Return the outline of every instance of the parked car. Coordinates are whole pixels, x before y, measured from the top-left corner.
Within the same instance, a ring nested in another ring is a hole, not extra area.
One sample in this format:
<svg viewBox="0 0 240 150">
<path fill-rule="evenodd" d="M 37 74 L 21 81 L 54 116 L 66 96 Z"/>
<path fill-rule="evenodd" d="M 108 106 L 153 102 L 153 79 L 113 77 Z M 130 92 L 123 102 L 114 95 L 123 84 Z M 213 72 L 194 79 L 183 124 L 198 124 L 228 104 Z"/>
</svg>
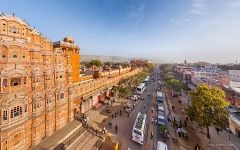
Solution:
<svg viewBox="0 0 240 150">
<path fill-rule="evenodd" d="M 161 115 L 158 115 L 158 124 L 161 125 L 165 125 L 166 124 L 165 117 Z"/>
<path fill-rule="evenodd" d="M 157 150 L 168 150 L 168 148 L 166 144 L 160 141 L 158 141 Z"/>
<path fill-rule="evenodd" d="M 158 111 L 163 111 L 164 112 L 165 111 L 164 106 L 160 103 L 158 103 Z"/>
<path fill-rule="evenodd" d="M 124 108 L 125 112 L 129 113 L 133 110 L 134 106 L 133 104 L 129 103 L 128 103 L 124 105 Z"/>
<path fill-rule="evenodd" d="M 136 101 L 141 97 L 138 95 L 132 95 L 130 99 L 134 101 Z"/>
<path fill-rule="evenodd" d="M 106 112 L 110 114 L 112 111 L 110 109 L 106 109 Z"/>
</svg>

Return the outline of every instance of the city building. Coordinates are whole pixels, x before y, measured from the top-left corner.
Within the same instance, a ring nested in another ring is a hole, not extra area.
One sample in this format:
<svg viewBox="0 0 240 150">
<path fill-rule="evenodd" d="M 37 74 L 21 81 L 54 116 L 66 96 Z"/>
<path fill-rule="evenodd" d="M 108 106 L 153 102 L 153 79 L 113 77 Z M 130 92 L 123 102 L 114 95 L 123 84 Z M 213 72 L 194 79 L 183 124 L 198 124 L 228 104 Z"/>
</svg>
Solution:
<svg viewBox="0 0 240 150">
<path fill-rule="evenodd" d="M 148 61 L 146 60 L 131 60 L 130 62 L 131 66 L 132 66 L 136 67 L 134 66 L 139 67 L 144 67 L 142 68 L 147 67 Z"/>
<path fill-rule="evenodd" d="M 229 76 L 231 81 L 238 82 L 240 82 L 240 70 L 228 70 Z"/>
<path fill-rule="evenodd" d="M 11 149 L 28 149 L 37 144 L 45 138 L 53 134 L 56 130 L 60 129 L 73 120 L 75 114 L 79 112 L 85 112 L 93 107 L 106 97 L 110 95 L 110 90 L 112 86 L 118 83 L 121 79 L 129 77 L 139 73 L 140 69 L 128 69 L 121 74 L 121 72 L 112 77 L 106 76 L 94 79 L 88 75 L 84 80 L 80 74 L 80 48 L 76 45 L 71 37 L 67 37 L 58 42 L 52 42 L 33 28 L 25 21 L 13 16 L 2 14 L 0 18 L 0 105 L 0 149 L 4 150 Z"/>
</svg>

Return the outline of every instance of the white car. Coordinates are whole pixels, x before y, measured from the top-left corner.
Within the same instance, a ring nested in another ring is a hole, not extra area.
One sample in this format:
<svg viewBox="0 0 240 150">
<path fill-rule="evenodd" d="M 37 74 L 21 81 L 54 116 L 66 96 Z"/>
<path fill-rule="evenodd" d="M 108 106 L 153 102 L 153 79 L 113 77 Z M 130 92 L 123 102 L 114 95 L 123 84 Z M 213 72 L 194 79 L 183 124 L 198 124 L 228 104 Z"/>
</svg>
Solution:
<svg viewBox="0 0 240 150">
<path fill-rule="evenodd" d="M 163 105 L 159 104 L 158 105 L 158 111 L 163 111 L 164 113 L 165 110 Z"/>
<path fill-rule="evenodd" d="M 140 97 L 137 95 L 132 95 L 131 98 L 131 100 L 135 101 Z"/>
<path fill-rule="evenodd" d="M 164 116 L 158 115 L 158 124 L 161 125 L 166 125 L 165 119 Z"/>
<path fill-rule="evenodd" d="M 160 141 L 158 141 L 157 150 L 168 150 L 168 148 L 166 144 Z"/>
<path fill-rule="evenodd" d="M 125 112 L 130 113 L 133 109 L 134 106 L 132 105 L 134 104 L 128 103 L 124 105 L 124 108 Z"/>
</svg>

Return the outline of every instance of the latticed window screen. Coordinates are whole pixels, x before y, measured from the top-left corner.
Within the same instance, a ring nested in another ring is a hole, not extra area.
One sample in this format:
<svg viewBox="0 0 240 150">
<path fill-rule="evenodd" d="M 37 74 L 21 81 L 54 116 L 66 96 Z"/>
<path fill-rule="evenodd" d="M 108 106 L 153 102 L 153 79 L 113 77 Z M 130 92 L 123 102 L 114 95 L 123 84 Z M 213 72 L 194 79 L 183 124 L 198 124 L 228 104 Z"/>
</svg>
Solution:
<svg viewBox="0 0 240 150">
<path fill-rule="evenodd" d="M 11 110 L 11 118 L 17 117 L 18 116 L 22 114 L 22 107 L 19 106 L 15 106 L 17 107 L 13 107 L 15 108 Z"/>
<path fill-rule="evenodd" d="M 24 111 L 27 112 L 27 104 L 25 104 L 24 108 L 25 106 Z"/>
<path fill-rule="evenodd" d="M 3 113 L 3 120 L 7 120 L 8 115 L 8 111 L 6 110 L 4 110 Z"/>
<path fill-rule="evenodd" d="M 3 87 L 7 87 L 8 83 L 8 80 L 7 79 L 3 79 L 2 87 L 3 85 Z"/>
<path fill-rule="evenodd" d="M 12 78 L 10 84 L 12 86 L 16 86 L 21 85 L 21 77 L 14 77 L 16 78 Z"/>
<path fill-rule="evenodd" d="M 60 95 L 60 99 L 63 99 L 64 97 L 64 93 L 61 93 Z"/>
<path fill-rule="evenodd" d="M 27 79 L 26 75 L 23 79 L 23 84 L 26 84 L 27 83 Z"/>
</svg>

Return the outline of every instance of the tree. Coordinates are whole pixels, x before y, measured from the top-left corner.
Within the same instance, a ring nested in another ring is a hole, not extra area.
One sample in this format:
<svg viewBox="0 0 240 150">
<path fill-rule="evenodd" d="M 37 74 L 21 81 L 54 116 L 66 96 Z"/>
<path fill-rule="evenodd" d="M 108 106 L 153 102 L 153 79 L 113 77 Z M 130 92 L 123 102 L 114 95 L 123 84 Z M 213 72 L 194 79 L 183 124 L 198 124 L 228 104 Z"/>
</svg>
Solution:
<svg viewBox="0 0 240 150">
<path fill-rule="evenodd" d="M 132 91 L 130 87 L 128 86 L 122 87 L 124 86 L 119 86 L 118 89 L 118 94 L 119 98 L 124 98 L 125 99 L 129 97 L 132 93 Z"/>
<path fill-rule="evenodd" d="M 225 95 L 223 91 L 221 89 L 217 88 L 211 88 L 207 85 L 203 84 L 200 84 L 195 91 L 191 91 L 190 93 L 190 97 L 192 101 L 192 104 L 186 108 L 186 112 L 190 119 L 194 121 L 201 127 L 203 127 L 207 129 L 207 137 L 210 138 L 209 127 L 212 126 L 216 128 L 223 129 L 227 127 L 229 114 L 226 108 L 229 104 L 225 100 Z"/>
<path fill-rule="evenodd" d="M 89 68 L 93 66 L 99 67 L 102 66 L 102 62 L 98 60 L 93 60 L 90 62 L 85 64 L 86 67 Z"/>
<path fill-rule="evenodd" d="M 185 89 L 186 87 L 183 82 L 177 79 L 169 79 L 171 80 L 167 80 L 166 83 L 166 84 L 176 91 L 180 91 L 181 89 Z"/>
<path fill-rule="evenodd" d="M 147 67 L 149 72 L 152 72 L 154 69 L 155 65 L 152 63 L 147 63 Z"/>
</svg>

